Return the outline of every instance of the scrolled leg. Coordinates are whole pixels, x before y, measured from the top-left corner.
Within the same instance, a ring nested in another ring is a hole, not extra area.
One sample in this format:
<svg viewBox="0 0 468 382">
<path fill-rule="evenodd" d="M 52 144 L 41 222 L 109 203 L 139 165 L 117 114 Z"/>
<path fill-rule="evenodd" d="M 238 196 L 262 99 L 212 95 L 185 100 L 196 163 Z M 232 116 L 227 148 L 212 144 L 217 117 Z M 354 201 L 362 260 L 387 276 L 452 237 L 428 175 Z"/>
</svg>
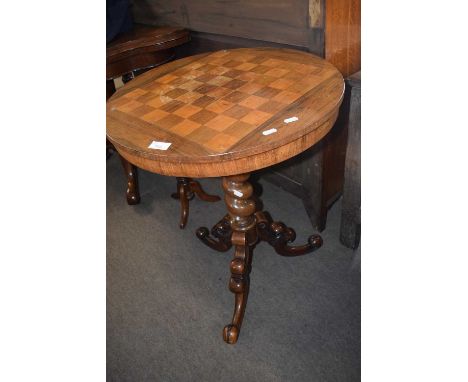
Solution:
<svg viewBox="0 0 468 382">
<path fill-rule="evenodd" d="M 230 225 L 229 217 L 227 214 L 223 219 L 216 224 L 211 230 L 211 235 L 217 239 L 210 238 L 210 233 L 208 229 L 204 227 L 199 228 L 196 232 L 197 237 L 201 240 L 208 246 L 213 249 L 221 252 L 225 252 L 231 248 L 232 246 L 231 238 L 232 232 Z"/>
<path fill-rule="evenodd" d="M 170 195 L 175 199 L 180 199 L 181 211 L 179 227 L 182 229 L 186 226 L 189 214 L 189 202 L 194 196 L 190 189 L 189 182 L 188 178 L 179 177 L 177 180 L 177 192 Z"/>
<path fill-rule="evenodd" d="M 223 333 L 223 338 L 226 343 L 233 344 L 237 342 L 240 332 L 249 293 L 250 274 L 253 248 L 257 241 L 257 233 L 254 214 L 255 210 L 255 204 L 252 198 L 252 186 L 247 181 L 249 174 L 226 177 L 223 180 L 223 187 L 225 194 L 225 200 L 229 214 L 231 230 L 233 230 L 231 239 L 232 243 L 235 247 L 235 252 L 234 257 L 230 264 L 231 278 L 230 276 L 229 287 L 230 291 L 235 294 L 235 303 L 233 317 L 231 323 L 225 326 Z"/>
<path fill-rule="evenodd" d="M 231 292 L 235 294 L 235 304 L 233 316 L 231 323 L 225 326 L 223 330 L 223 337 L 224 341 L 230 344 L 235 344 L 238 340 L 247 302 L 249 290 L 250 278 L 252 247 L 248 242 L 247 233 L 238 231 L 233 233 L 232 240 L 235 245 L 235 252 L 234 257 L 230 264 L 231 277 L 229 283 L 229 288 Z"/>
<path fill-rule="evenodd" d="M 265 216 L 265 214 L 261 212 L 256 212 L 257 225 L 257 229 L 260 240 L 268 242 L 275 250 L 280 255 L 289 257 L 305 255 L 305 254 L 310 253 L 321 247 L 323 243 L 322 238 L 318 235 L 311 235 L 308 239 L 308 244 L 297 246 L 292 246 L 287 243 L 293 242 L 296 238 L 296 234 L 294 230 L 288 227 L 282 222 L 273 222 Z"/>
<path fill-rule="evenodd" d="M 171 194 L 171 197 L 178 200 L 181 198 L 181 188 L 184 187 L 188 190 L 185 194 L 189 201 L 193 199 L 195 195 L 194 194 L 190 189 L 190 179 L 188 178 L 179 177 L 175 179 L 177 179 L 176 188 L 176 192 Z"/>
<path fill-rule="evenodd" d="M 191 191 L 197 195 L 197 197 L 204 201 L 209 202 L 216 202 L 222 200 L 219 196 L 207 194 L 202 188 L 199 182 L 192 179 L 190 179 L 189 184 Z"/>
<path fill-rule="evenodd" d="M 121 162 L 123 166 L 125 173 L 127 177 L 127 184 L 126 197 L 128 205 L 137 205 L 140 201 L 140 196 L 138 184 L 138 178 L 137 167 L 129 162 L 124 158 L 120 155 Z"/>
<path fill-rule="evenodd" d="M 189 211 L 189 201 L 193 199 L 196 194 L 201 200 L 211 202 L 219 201 L 221 199 L 219 197 L 214 195 L 210 195 L 204 192 L 200 184 L 196 181 L 189 178 L 181 177 L 177 177 L 177 192 L 170 195 L 175 199 L 180 200 L 181 204 L 181 213 L 180 228 L 183 229 L 186 225 L 188 219 Z M 209 232 L 202 234 L 201 239 Z M 203 228 L 200 232 L 205 231 Z"/>
</svg>

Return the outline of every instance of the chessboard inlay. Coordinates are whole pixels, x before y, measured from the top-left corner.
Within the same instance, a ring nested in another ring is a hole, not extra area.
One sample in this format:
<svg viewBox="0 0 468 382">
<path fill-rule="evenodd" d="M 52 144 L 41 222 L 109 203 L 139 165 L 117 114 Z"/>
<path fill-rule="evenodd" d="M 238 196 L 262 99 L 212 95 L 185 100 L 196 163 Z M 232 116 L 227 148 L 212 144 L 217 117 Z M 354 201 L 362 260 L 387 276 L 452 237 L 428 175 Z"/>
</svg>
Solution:
<svg viewBox="0 0 468 382">
<path fill-rule="evenodd" d="M 266 122 L 298 100 L 313 88 L 321 84 L 327 76 L 333 75 L 336 70 L 330 65 L 317 64 L 314 60 L 304 60 L 300 54 L 297 60 L 291 60 L 291 55 L 283 60 L 281 55 L 272 55 L 267 52 L 238 49 L 215 52 L 174 70 L 117 97 L 112 98 L 109 104 L 111 110 L 115 110 L 152 125 L 202 147 L 209 153 L 222 153 L 227 151 Z"/>
</svg>

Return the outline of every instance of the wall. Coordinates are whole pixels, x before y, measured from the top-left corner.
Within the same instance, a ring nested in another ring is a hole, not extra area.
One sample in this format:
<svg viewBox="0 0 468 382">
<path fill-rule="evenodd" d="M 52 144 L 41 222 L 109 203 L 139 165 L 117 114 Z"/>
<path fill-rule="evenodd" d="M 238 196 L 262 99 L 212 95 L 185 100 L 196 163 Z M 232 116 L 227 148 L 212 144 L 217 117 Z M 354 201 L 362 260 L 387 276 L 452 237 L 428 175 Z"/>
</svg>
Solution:
<svg viewBox="0 0 468 382">
<path fill-rule="evenodd" d="M 140 23 L 158 25 L 173 25 L 182 26 L 194 31 L 209 34 L 259 40 L 279 44 L 284 44 L 303 48 L 319 54 L 323 52 L 323 20 L 322 0 L 170 0 L 134 0 L 133 12 L 135 20 Z"/>
</svg>

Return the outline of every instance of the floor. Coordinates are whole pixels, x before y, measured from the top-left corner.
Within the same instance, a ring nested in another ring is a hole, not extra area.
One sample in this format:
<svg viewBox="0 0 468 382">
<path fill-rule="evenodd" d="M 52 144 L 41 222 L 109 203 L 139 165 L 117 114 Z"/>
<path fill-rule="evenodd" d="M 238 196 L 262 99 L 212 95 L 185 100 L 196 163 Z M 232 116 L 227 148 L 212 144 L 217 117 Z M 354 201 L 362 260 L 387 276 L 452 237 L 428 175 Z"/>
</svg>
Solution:
<svg viewBox="0 0 468 382">
<path fill-rule="evenodd" d="M 127 206 L 124 194 L 126 183 L 118 157 L 114 154 L 107 162 L 107 381 L 151 381 L 289 381 L 360 381 L 360 272 L 359 249 L 356 253 L 341 245 L 338 239 L 339 229 L 340 203 L 336 203 L 330 211 L 327 228 L 322 234 L 325 245 L 315 253 L 295 258 L 280 257 L 264 242 L 254 250 L 250 294 L 240 338 L 236 345 L 226 345 L 222 339 L 222 328 L 230 322 L 235 297 L 227 288 L 231 252 L 218 253 L 203 245 L 194 234 L 197 227 L 214 225 L 225 213 L 223 202 L 207 203 L 195 199 L 191 202 L 189 222 L 184 231 L 178 228 L 179 204 L 169 196 L 175 189 L 175 179 L 140 171 L 141 205 Z M 313 232 L 300 199 L 264 181 L 260 181 L 263 187 L 262 199 L 266 210 L 275 218 L 295 228 L 299 245 Z M 220 179 L 205 179 L 201 182 L 207 191 L 220 195 Z"/>
</svg>

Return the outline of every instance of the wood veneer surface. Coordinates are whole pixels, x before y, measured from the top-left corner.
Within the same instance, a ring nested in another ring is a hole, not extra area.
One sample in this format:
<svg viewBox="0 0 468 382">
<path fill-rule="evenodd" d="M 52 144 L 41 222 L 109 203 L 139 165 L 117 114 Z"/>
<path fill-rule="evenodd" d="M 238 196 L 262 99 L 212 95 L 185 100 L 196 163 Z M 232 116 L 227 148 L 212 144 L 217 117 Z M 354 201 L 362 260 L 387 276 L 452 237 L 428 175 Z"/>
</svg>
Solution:
<svg viewBox="0 0 468 382">
<path fill-rule="evenodd" d="M 248 48 L 221 51 L 193 56 L 167 64 L 143 74 L 116 92 L 107 105 L 107 133 L 109 139 L 126 159 L 147 170 L 167 175 L 201 177 L 231 175 L 256 170 L 285 160 L 303 151 L 317 142 L 329 131 L 336 119 L 343 95 L 344 83 L 342 76 L 333 65 L 314 55 L 294 50 L 266 48 Z M 154 150 L 148 147 L 154 141 L 172 143 L 168 150 Z M 294 117 L 298 118 L 295 122 L 287 123 L 283 120 Z M 264 135 L 270 129 L 275 129 L 275 133 Z"/>
</svg>

